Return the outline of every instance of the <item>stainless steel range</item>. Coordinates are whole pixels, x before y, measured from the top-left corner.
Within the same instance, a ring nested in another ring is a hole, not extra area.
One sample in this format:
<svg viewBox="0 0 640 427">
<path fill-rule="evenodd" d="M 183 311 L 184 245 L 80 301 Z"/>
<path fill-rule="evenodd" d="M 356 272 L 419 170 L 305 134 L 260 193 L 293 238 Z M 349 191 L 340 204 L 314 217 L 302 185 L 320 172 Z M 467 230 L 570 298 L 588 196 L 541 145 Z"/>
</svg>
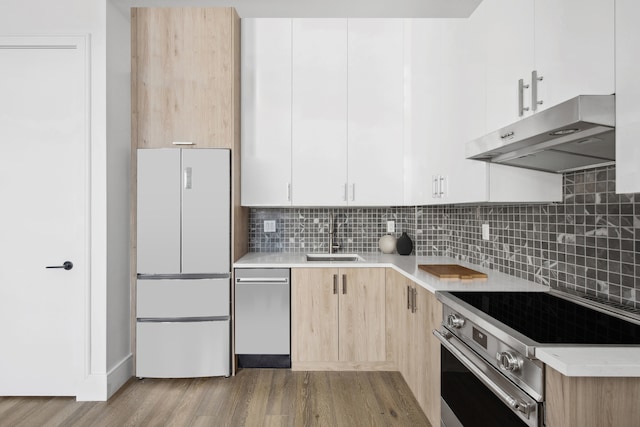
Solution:
<svg viewBox="0 0 640 427">
<path fill-rule="evenodd" d="M 536 349 L 540 347 L 586 345 L 621 345 L 640 344 L 640 320 L 632 314 L 594 303 L 564 293 L 550 292 L 437 292 L 437 297 L 443 304 L 443 328 L 432 332 L 442 342 L 441 385 L 442 425 L 447 427 L 458 426 L 544 426 L 544 364 L 536 358 Z"/>
</svg>

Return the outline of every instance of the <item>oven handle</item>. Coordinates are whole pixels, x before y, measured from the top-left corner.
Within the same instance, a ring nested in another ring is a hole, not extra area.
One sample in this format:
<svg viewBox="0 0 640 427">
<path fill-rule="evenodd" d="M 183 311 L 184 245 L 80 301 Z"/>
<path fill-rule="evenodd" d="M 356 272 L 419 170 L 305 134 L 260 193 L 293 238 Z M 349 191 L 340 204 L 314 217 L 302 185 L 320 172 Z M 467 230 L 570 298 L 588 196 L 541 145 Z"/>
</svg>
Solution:
<svg viewBox="0 0 640 427">
<path fill-rule="evenodd" d="M 449 342 L 449 339 L 452 335 L 448 333 L 444 334 L 437 330 L 433 330 L 432 333 L 441 343 L 445 348 L 449 351 L 467 368 L 485 385 L 493 391 L 501 400 L 515 411 L 521 412 L 528 419 L 529 419 L 531 408 L 529 404 L 525 402 L 519 401 L 511 396 L 506 392 L 481 370 L 465 355 L 465 351 L 458 348 Z"/>
</svg>

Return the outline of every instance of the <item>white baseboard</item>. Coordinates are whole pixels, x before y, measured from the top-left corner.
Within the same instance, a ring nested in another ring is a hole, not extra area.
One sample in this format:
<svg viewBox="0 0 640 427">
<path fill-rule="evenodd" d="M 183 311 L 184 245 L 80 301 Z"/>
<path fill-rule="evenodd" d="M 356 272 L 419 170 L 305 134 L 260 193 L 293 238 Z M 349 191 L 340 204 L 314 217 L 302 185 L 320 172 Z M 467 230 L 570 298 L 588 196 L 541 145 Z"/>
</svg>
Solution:
<svg viewBox="0 0 640 427">
<path fill-rule="evenodd" d="M 79 386 L 76 401 L 105 401 L 124 385 L 133 374 L 133 359 L 132 354 L 129 354 L 106 374 L 92 374 L 86 377 Z"/>
<path fill-rule="evenodd" d="M 123 386 L 133 375 L 133 355 L 129 354 L 113 368 L 107 373 L 107 398 L 109 398 Z"/>
</svg>

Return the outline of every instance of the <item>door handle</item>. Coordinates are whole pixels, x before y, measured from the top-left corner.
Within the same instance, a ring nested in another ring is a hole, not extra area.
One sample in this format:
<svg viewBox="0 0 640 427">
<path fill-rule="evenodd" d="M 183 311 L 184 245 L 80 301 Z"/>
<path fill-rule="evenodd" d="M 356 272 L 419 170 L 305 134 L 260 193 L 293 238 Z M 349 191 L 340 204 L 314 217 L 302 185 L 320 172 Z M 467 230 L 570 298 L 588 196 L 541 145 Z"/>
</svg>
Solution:
<svg viewBox="0 0 640 427">
<path fill-rule="evenodd" d="M 346 274 L 343 274 L 342 277 L 343 289 L 342 293 L 345 294 L 347 294 L 347 279 Z"/>
<path fill-rule="evenodd" d="M 73 263 L 70 261 L 66 261 L 62 264 L 64 265 L 54 266 L 46 266 L 47 269 L 54 269 L 54 268 L 58 269 L 71 270 L 73 267 Z"/>
</svg>

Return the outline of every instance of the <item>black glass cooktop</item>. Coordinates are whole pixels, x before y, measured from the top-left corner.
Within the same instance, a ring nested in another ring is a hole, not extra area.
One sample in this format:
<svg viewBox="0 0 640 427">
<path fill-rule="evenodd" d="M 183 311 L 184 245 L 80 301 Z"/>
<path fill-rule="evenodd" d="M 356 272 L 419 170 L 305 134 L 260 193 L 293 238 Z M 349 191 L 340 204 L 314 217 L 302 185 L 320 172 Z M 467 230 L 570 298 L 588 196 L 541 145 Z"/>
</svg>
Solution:
<svg viewBox="0 0 640 427">
<path fill-rule="evenodd" d="M 635 324 L 621 319 L 546 293 L 532 292 L 452 292 L 453 295 L 540 344 L 612 344 L 616 345 L 633 344 L 640 344 L 640 325 Z"/>
</svg>

